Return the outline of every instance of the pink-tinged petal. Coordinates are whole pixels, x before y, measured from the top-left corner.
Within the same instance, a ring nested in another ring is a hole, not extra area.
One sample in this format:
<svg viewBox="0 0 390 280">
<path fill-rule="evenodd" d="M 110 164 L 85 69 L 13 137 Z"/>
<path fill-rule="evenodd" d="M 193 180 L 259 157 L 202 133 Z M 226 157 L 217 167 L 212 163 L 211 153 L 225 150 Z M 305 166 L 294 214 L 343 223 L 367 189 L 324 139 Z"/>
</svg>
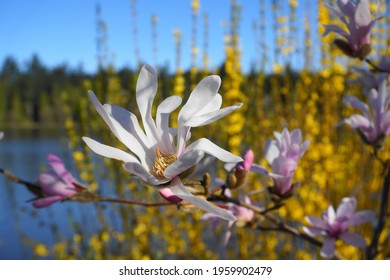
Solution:
<svg viewBox="0 0 390 280">
<path fill-rule="evenodd" d="M 269 174 L 268 170 L 264 167 L 260 165 L 254 164 L 253 163 L 250 170 L 253 172 L 261 174 L 268 176 L 269 176 Z"/>
<path fill-rule="evenodd" d="M 174 154 L 174 149 L 169 132 L 169 118 L 171 113 L 178 108 L 182 101 L 181 97 L 177 96 L 171 96 L 162 101 L 157 108 L 156 119 L 157 130 L 161 138 L 162 145 L 160 149 L 163 153 L 167 153 Z"/>
<path fill-rule="evenodd" d="M 186 126 L 193 127 L 197 127 L 207 125 L 216 121 L 231 113 L 236 110 L 242 106 L 242 103 L 235 105 L 218 110 L 207 113 L 206 114 L 193 116 L 190 120 L 185 123 Z"/>
<path fill-rule="evenodd" d="M 375 211 L 369 210 L 361 210 L 363 211 L 359 211 L 353 214 L 348 217 L 348 221 L 346 223 L 346 227 L 352 226 L 367 222 L 372 221 L 374 220 L 375 216 Z"/>
<path fill-rule="evenodd" d="M 366 242 L 364 238 L 358 234 L 354 233 L 346 232 L 339 235 L 339 237 L 340 239 L 353 246 L 360 248 L 365 247 L 367 246 Z"/>
<path fill-rule="evenodd" d="M 347 217 L 351 215 L 355 212 L 356 206 L 356 199 L 352 197 L 350 198 L 343 198 L 341 202 L 336 211 L 336 214 L 337 218 Z"/>
<path fill-rule="evenodd" d="M 291 140 L 291 144 L 292 143 L 300 144 L 302 141 L 302 134 L 300 129 L 295 129 L 291 132 L 290 136 Z"/>
<path fill-rule="evenodd" d="M 50 197 L 41 198 L 33 201 L 32 204 L 35 208 L 43 208 L 49 206 L 54 203 L 63 199 L 61 196 L 48 196 Z"/>
<path fill-rule="evenodd" d="M 236 164 L 236 168 L 242 170 L 248 171 L 250 170 L 254 160 L 254 154 L 252 150 L 250 149 L 246 151 L 243 157 L 244 161 Z"/>
<path fill-rule="evenodd" d="M 131 174 L 136 176 L 142 181 L 146 183 L 154 186 L 166 183 L 170 181 L 170 179 L 166 178 L 157 178 L 151 174 L 150 175 L 149 171 L 144 168 L 141 164 L 133 162 L 127 162 L 123 164 L 123 167 Z"/>
<path fill-rule="evenodd" d="M 326 228 L 327 230 L 327 223 L 323 220 L 314 216 L 310 215 L 308 215 L 305 217 L 308 222 L 313 226 L 317 228 L 325 230 Z"/>
<path fill-rule="evenodd" d="M 387 111 L 384 115 L 382 120 L 381 127 L 381 133 L 386 136 L 390 134 L 390 111 Z"/>
<path fill-rule="evenodd" d="M 189 145 L 186 149 L 186 151 L 195 150 L 199 150 L 211 155 L 215 157 L 224 162 L 239 162 L 243 161 L 243 159 L 221 148 L 209 140 L 205 138 L 202 138 L 198 140 Z"/>
<path fill-rule="evenodd" d="M 73 184 L 66 184 L 62 181 L 52 174 L 46 173 L 41 173 L 38 177 L 38 182 L 41 187 L 43 192 L 48 195 L 54 195 L 54 196 L 58 195 L 63 197 L 67 197 L 72 195 L 76 193 L 77 192 Z"/>
<path fill-rule="evenodd" d="M 269 163 L 270 164 L 279 156 L 280 152 L 276 141 L 272 140 L 267 140 L 265 146 L 265 157 Z"/>
<path fill-rule="evenodd" d="M 302 145 L 300 149 L 300 152 L 299 157 L 301 158 L 307 150 L 310 144 L 310 140 L 306 140 Z"/>
<path fill-rule="evenodd" d="M 183 172 L 189 169 L 194 166 L 203 158 L 204 154 L 202 151 L 194 150 L 185 153 L 181 156 L 175 161 L 166 168 L 163 173 L 166 178 L 173 178 L 177 176 Z"/>
<path fill-rule="evenodd" d="M 327 258 L 329 259 L 333 257 L 334 253 L 335 241 L 335 239 L 331 238 L 327 238 L 324 242 L 320 253 L 322 257 Z"/>
<path fill-rule="evenodd" d="M 303 229 L 304 232 L 309 235 L 315 237 L 313 236 L 318 236 L 322 234 L 323 230 L 318 228 L 308 227 L 304 226 Z"/>
<path fill-rule="evenodd" d="M 163 188 L 159 190 L 160 195 L 165 199 L 173 204 L 176 204 L 183 200 L 177 196 L 172 192 L 170 188 Z"/>
<path fill-rule="evenodd" d="M 357 128 L 365 130 L 371 129 L 372 125 L 370 121 L 370 120 L 365 117 L 361 115 L 353 115 L 348 118 L 344 120 L 344 124 L 345 123 L 351 126 L 353 129 L 357 129 Z"/>
<path fill-rule="evenodd" d="M 370 24 L 371 20 L 371 14 L 369 8 L 369 4 L 367 0 L 360 0 L 358 4 L 357 5 L 355 13 L 355 21 L 357 26 L 367 26 Z"/>
<path fill-rule="evenodd" d="M 190 193 L 185 187 L 182 183 L 179 177 L 175 177 L 171 182 L 171 190 L 174 194 L 192 204 L 202 209 L 219 217 L 228 221 L 236 221 L 236 219 L 231 213 L 208 202 L 207 200 L 199 198 Z"/>
<path fill-rule="evenodd" d="M 366 118 L 370 118 L 370 114 L 369 109 L 366 103 L 363 102 L 354 96 L 350 95 L 346 95 L 343 99 L 343 103 L 359 110 L 363 113 Z"/>
<path fill-rule="evenodd" d="M 83 140 L 92 151 L 102 156 L 122 161 L 123 162 L 134 162 L 139 163 L 138 159 L 132 155 L 114 147 L 109 146 L 98 142 L 88 137 L 82 137 Z"/>
<path fill-rule="evenodd" d="M 325 29 L 326 29 L 324 34 L 322 35 L 325 36 L 331 32 L 335 32 L 341 35 L 347 39 L 351 38 L 350 37 L 350 35 L 344 30 L 340 27 L 336 25 L 323 25 Z"/>
<path fill-rule="evenodd" d="M 136 100 L 143 123 L 146 134 L 150 142 L 153 144 L 157 143 L 158 136 L 157 133 L 156 126 L 152 117 L 152 107 L 155 96 L 157 92 L 157 76 L 154 69 L 148 65 L 144 65 L 141 70 L 137 81 L 136 88 Z"/>
<path fill-rule="evenodd" d="M 61 180 L 65 183 L 70 183 L 74 181 L 75 181 L 73 177 L 69 171 L 65 168 L 64 164 L 60 158 L 53 154 L 49 154 L 47 155 L 48 163 L 48 167 L 59 177 L 57 178 Z"/>
</svg>

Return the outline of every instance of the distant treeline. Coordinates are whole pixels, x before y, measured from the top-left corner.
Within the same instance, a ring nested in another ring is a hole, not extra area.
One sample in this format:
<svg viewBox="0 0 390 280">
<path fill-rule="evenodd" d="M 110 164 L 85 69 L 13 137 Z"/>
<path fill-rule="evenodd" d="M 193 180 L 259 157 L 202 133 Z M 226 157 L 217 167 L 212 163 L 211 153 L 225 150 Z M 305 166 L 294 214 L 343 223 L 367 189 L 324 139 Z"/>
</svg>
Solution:
<svg viewBox="0 0 390 280">
<path fill-rule="evenodd" d="M 118 70 L 110 69 L 101 69 L 94 74 L 87 74 L 81 68 L 75 69 L 64 64 L 51 68 L 44 65 L 37 55 L 33 55 L 29 61 L 22 66 L 12 57 L 7 57 L 3 62 L 0 69 L 0 129 L 18 127 L 57 125 L 63 122 L 61 110 L 62 106 L 61 94 L 67 94 L 72 103 L 76 103 L 81 94 L 85 95 L 88 89 L 99 91 L 109 91 L 110 77 L 115 77 L 121 92 L 132 94 L 135 90 L 138 70 L 123 68 Z M 165 98 L 173 93 L 173 86 L 175 73 L 171 74 L 167 66 L 158 68 L 159 76 L 159 90 Z M 245 78 L 242 85 L 244 92 L 247 88 L 253 93 L 257 77 L 264 74 L 252 71 Z M 282 75 L 277 75 L 282 84 L 284 80 L 283 75 L 289 75 L 289 84 L 297 80 L 298 73 L 291 71 L 288 66 Z M 270 80 L 275 74 L 264 77 L 264 82 L 260 90 L 267 92 L 271 86 Z M 186 84 L 185 94 L 190 94 L 189 70 L 183 74 Z M 224 71 L 224 64 L 217 71 L 209 74 L 220 74 L 223 83 Z M 198 76 L 198 81 L 208 73 L 200 70 Z"/>
</svg>

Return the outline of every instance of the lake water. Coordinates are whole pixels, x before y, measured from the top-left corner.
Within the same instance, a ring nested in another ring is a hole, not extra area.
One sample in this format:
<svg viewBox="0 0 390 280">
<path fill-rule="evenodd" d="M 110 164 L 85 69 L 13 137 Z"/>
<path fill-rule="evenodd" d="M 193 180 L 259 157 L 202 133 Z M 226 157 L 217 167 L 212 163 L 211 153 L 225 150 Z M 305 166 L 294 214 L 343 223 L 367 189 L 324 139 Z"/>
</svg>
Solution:
<svg viewBox="0 0 390 280">
<path fill-rule="evenodd" d="M 84 218 L 79 215 L 77 203 L 57 203 L 49 207 L 37 210 L 27 201 L 35 197 L 24 186 L 9 181 L 2 174 L 0 177 L 0 259 L 29 259 L 33 258 L 34 244 L 41 243 L 49 246 L 55 243 L 56 239 L 61 238 L 66 238 L 74 233 L 73 224 L 69 220 L 70 215 L 79 221 Z M 0 141 L 0 167 L 10 171 L 19 177 L 34 182 L 37 178 L 38 174 L 44 170 L 46 163 L 46 154 L 53 153 L 59 155 L 72 172 L 71 161 L 71 151 L 66 148 L 66 142 L 53 138 L 43 139 L 39 139 L 27 137 L 23 139 L 10 137 L 6 134 L 6 138 Z M 94 211 L 92 206 L 88 211 Z M 84 211 L 88 208 L 83 205 Z"/>
</svg>

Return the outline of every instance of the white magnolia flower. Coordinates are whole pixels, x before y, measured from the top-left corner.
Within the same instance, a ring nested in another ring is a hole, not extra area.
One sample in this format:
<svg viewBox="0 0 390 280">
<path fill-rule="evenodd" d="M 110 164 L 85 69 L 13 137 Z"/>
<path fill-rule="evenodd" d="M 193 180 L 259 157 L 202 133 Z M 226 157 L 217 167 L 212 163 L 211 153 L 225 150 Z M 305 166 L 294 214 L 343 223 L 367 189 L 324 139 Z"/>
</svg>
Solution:
<svg viewBox="0 0 390 280">
<path fill-rule="evenodd" d="M 4 136 L 4 132 L 0 131 L 0 141 Z"/>
<path fill-rule="evenodd" d="M 82 138 L 94 152 L 103 156 L 123 161 L 123 167 L 130 173 L 137 176 L 141 181 L 154 186 L 163 185 L 168 185 L 174 194 L 194 205 L 228 220 L 236 220 L 230 213 L 208 202 L 193 195 L 185 188 L 178 175 L 194 166 L 201 160 L 205 153 L 209 154 L 224 162 L 240 162 L 242 159 L 221 148 L 206 138 L 201 138 L 186 147 L 186 143 L 189 139 L 191 127 L 203 126 L 211 123 L 238 109 L 242 105 L 239 104 L 221 109 L 222 101 L 221 95 L 217 93 L 221 83 L 219 76 L 214 75 L 204 78 L 195 88 L 187 101 L 178 114 L 178 129 L 169 128 L 169 115 L 182 103 L 181 96 L 171 96 L 165 99 L 157 108 L 155 121 L 152 117 L 152 104 L 157 91 L 157 75 L 151 66 L 145 65 L 141 70 L 136 87 L 136 100 L 143 123 L 144 131 L 140 126 L 137 117 L 132 113 L 122 108 L 108 104 L 102 105 L 92 91 L 88 92 L 90 99 L 97 111 L 107 124 L 118 139 L 129 149 L 131 153 L 126 152 L 111 146 L 107 146 L 87 137 Z"/>
</svg>

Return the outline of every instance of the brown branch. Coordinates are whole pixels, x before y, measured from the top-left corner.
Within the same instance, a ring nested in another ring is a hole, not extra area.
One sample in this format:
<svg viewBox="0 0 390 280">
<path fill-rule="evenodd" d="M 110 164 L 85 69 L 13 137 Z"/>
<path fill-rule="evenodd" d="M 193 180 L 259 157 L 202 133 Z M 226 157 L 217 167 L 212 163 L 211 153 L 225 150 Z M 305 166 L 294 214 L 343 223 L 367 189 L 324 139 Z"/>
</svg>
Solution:
<svg viewBox="0 0 390 280">
<path fill-rule="evenodd" d="M 263 209 L 253 205 L 245 203 L 237 199 L 232 198 L 224 196 L 225 197 L 213 195 L 207 198 L 210 201 L 216 201 L 229 202 L 234 204 L 240 206 L 247 208 L 264 217 L 275 225 L 277 227 L 264 227 L 265 230 L 270 231 L 272 230 L 277 231 L 282 231 L 309 242 L 319 247 L 322 247 L 323 243 L 315 238 L 302 232 L 295 228 L 286 224 L 280 220 L 272 216 L 269 212 L 273 210 L 277 209 L 283 206 L 283 204 L 276 204 L 275 206 L 265 209 Z M 334 257 L 339 260 L 343 260 L 344 258 L 339 252 L 335 251 Z M 257 229 L 263 229 L 260 225 Z"/>
<path fill-rule="evenodd" d="M 367 57 L 364 61 L 372 67 L 374 73 L 375 72 L 386 73 L 390 73 L 390 71 L 386 70 L 381 68 L 373 62 L 368 58 Z"/>
<path fill-rule="evenodd" d="M 369 245 L 366 250 L 366 258 L 371 260 L 374 259 L 378 252 L 379 239 L 385 225 L 388 208 L 389 201 L 390 185 L 390 163 L 387 162 L 385 171 L 386 173 L 383 183 L 382 189 L 381 200 L 379 208 L 379 213 L 378 222 L 376 227 L 371 241 Z"/>
<path fill-rule="evenodd" d="M 144 206 L 148 207 L 167 206 L 176 205 L 169 202 L 146 202 L 142 201 L 130 200 L 119 198 L 100 197 L 99 197 L 97 201 L 104 202 L 120 203 L 127 204 Z"/>
</svg>

